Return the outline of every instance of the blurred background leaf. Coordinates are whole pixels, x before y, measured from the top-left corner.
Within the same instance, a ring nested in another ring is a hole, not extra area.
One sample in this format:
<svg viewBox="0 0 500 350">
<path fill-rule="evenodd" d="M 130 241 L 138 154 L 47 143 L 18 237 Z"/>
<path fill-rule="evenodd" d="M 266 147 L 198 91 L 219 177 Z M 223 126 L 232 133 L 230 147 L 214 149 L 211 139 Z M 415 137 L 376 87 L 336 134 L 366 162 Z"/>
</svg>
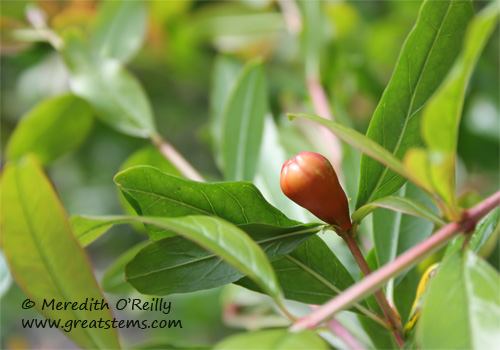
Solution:
<svg viewBox="0 0 500 350">
<path fill-rule="evenodd" d="M 143 43 L 146 32 L 146 14 L 145 3 L 140 2 L 120 1 L 104 2 L 100 7 L 91 36 L 91 47 L 99 56 L 109 58 L 114 58 L 127 63 L 136 53 L 140 48 Z"/>
<path fill-rule="evenodd" d="M 56 304 L 68 302 L 93 300 L 105 302 L 85 253 L 75 239 L 66 218 L 64 210 L 50 182 L 43 172 L 35 157 L 23 157 L 20 161 L 8 163 L 2 174 L 1 202 L 2 244 L 6 259 L 18 285 L 25 291 L 26 296 L 34 302 L 36 307 L 45 317 L 55 320 L 61 319 L 63 326 L 68 321 L 89 321 L 96 319 L 111 320 L 112 316 L 109 308 L 96 306 L 93 311 L 86 307 L 82 309 L 43 306 L 52 299 Z M 120 348 L 116 329 L 95 327 L 86 329 L 75 327 L 68 336 L 78 345 L 86 349 Z M 65 331 L 62 325 L 60 331 Z"/>
<path fill-rule="evenodd" d="M 83 100 L 72 95 L 65 95 L 45 100 L 24 116 L 15 131 L 9 139 L 6 150 L 7 158 L 17 160 L 29 153 L 35 154 L 37 158 L 42 164 L 46 164 L 74 149 L 81 145 L 85 140 L 91 129 L 93 121 L 92 112 L 89 105 Z"/>
<path fill-rule="evenodd" d="M 281 195 L 277 179 L 283 161 L 301 151 L 325 151 L 316 129 L 307 123 L 288 122 L 285 112 L 314 113 L 305 81 L 304 18 L 299 4 L 298 13 L 286 5 L 289 1 L 187 1 L 147 1 L 138 13 L 127 12 L 126 18 L 139 18 L 141 11 L 145 12 L 144 34 L 133 32 L 135 49 L 121 50 L 129 44 L 117 37 L 118 52 L 125 52 L 126 69 L 142 87 L 155 117 L 156 130 L 173 145 L 210 181 L 221 181 L 224 175 L 213 146 L 222 140 L 212 134 L 214 115 L 222 106 L 214 107 L 215 96 L 228 94 L 240 69 L 253 59 L 261 59 L 267 82 L 268 109 L 255 181 L 266 199 L 292 219 L 311 223 L 313 219 Z M 397 61 L 400 50 L 417 17 L 422 1 L 336 1 L 322 3 L 321 26 L 316 27 L 321 38 L 319 75 L 337 120 L 364 133 Z M 0 74 L 1 154 L 5 160 L 6 145 L 21 118 L 44 99 L 68 93 L 70 73 L 56 51 L 38 35 L 26 18 L 27 3 L 36 4 L 45 14 L 46 24 L 60 35 L 75 27 L 91 40 L 107 10 L 97 1 L 8 1 L 2 1 Z M 123 210 L 112 179 L 133 153 L 151 145 L 148 140 L 123 135 L 96 117 L 92 130 L 79 148 L 52 161 L 45 167 L 69 214 L 115 214 Z M 459 194 L 473 188 L 483 197 L 499 188 L 500 141 L 499 134 L 499 32 L 497 27 L 486 46 L 474 72 L 464 100 L 464 116 L 459 128 L 457 170 L 457 190 Z M 213 344 L 235 331 L 221 321 L 221 288 L 208 291 L 170 296 L 176 307 L 172 316 L 190 321 L 189 329 L 172 329 L 166 334 L 152 329 L 140 333 L 122 332 L 123 345 L 131 347 L 158 338 L 158 344 L 177 344 L 189 337 L 194 343 Z M 57 332 L 20 331 L 16 326 L 20 321 L 18 306 L 24 294 L 12 283 L 2 298 L 2 323 L 1 346 L 8 348 L 20 343 L 22 348 L 70 348 L 74 346 Z M 112 229 L 87 247 L 96 275 L 100 276 L 119 256 L 144 239 L 134 228 L 123 225 Z M 344 146 L 345 185 L 353 207 L 357 194 L 360 153 Z M 317 239 L 323 239 L 356 281 L 358 274 L 341 241 L 330 235 L 320 235 Z M 403 314 L 399 296 L 414 293 L 413 281 L 419 278 L 416 271 L 414 277 L 407 276 L 396 286 L 395 301 Z M 373 241 L 369 214 L 359 231 L 360 240 L 369 252 Z M 168 165 L 155 162 L 158 155 L 141 157 L 132 165 L 152 165 L 170 173 Z M 495 241 L 488 261 L 499 269 L 499 248 Z M 231 73 L 217 73 L 219 61 L 230 61 Z M 488 3 L 476 1 L 472 3 L 477 13 Z M 136 27 L 129 22 L 121 31 Z M 357 323 L 352 329 L 364 334 Z M 117 5 L 105 3 L 119 12 Z"/>
</svg>

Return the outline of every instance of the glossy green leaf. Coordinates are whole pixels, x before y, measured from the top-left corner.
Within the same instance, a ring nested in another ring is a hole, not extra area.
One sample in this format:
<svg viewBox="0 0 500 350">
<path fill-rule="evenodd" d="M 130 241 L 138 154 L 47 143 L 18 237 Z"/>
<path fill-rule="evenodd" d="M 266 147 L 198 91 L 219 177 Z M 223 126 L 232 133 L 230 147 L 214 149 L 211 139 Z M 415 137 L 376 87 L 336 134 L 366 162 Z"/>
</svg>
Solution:
<svg viewBox="0 0 500 350">
<path fill-rule="evenodd" d="M 498 243 L 498 238 L 500 234 L 500 210 L 498 207 L 485 217 L 477 224 L 475 229 L 469 242 L 468 247 L 482 257 L 488 257 Z M 463 245 L 466 235 L 460 235 L 448 244 L 445 255 L 449 255 L 460 249 Z"/>
<path fill-rule="evenodd" d="M 462 51 L 453 68 L 443 84 L 425 107 L 422 114 L 422 135 L 430 152 L 430 161 L 431 171 L 437 175 L 433 177 L 434 188 L 437 192 L 454 213 L 458 212 L 455 189 L 455 153 L 457 148 L 458 128 L 460 122 L 466 89 L 471 76 L 482 51 L 498 22 L 499 11 L 498 2 L 494 2 L 476 16 L 469 26 Z"/>
<path fill-rule="evenodd" d="M 498 329 L 500 322 L 500 277 L 497 271 L 486 262 L 478 257 L 471 251 L 462 252 L 458 251 L 449 257 L 440 268 L 431 282 L 423 303 L 420 319 L 417 324 L 417 340 L 421 349 L 495 349 L 498 345 L 500 340 Z"/>
<path fill-rule="evenodd" d="M 117 224 L 118 223 L 141 222 L 157 226 L 183 237 L 197 244 L 197 250 L 193 244 L 188 248 L 192 251 L 184 251 L 185 256 L 195 255 L 199 256 L 206 250 L 213 253 L 221 258 L 229 265 L 235 268 L 240 272 L 248 276 L 254 281 L 271 297 L 279 301 L 281 297 L 281 292 L 273 270 L 266 256 L 257 244 L 245 232 L 228 221 L 212 216 L 191 215 L 178 218 L 156 217 L 113 216 L 89 217 L 91 220 Z M 165 262 L 165 255 L 158 258 L 142 258 L 154 253 L 161 246 L 163 239 L 144 248 L 126 267 L 127 280 L 142 292 L 147 292 L 142 287 L 152 290 L 159 285 L 163 286 L 165 282 L 160 279 L 149 278 L 158 270 L 158 262 Z M 176 243 L 181 242 L 180 237 L 172 237 Z M 185 281 L 185 275 L 179 277 L 179 283 Z M 146 285 L 141 286 L 140 281 L 147 281 Z"/>
<path fill-rule="evenodd" d="M 61 54 L 71 73 L 70 85 L 73 92 L 90 103 L 96 114 L 102 121 L 115 129 L 128 135 L 147 138 L 155 133 L 155 127 L 151 107 L 144 91 L 139 82 L 121 66 L 118 60 L 101 58 L 91 52 L 84 42 L 80 32 L 71 29 L 64 37 L 65 42 Z"/>
<path fill-rule="evenodd" d="M 366 216 L 378 208 L 385 208 L 397 212 L 422 218 L 430 221 L 439 226 L 441 226 L 446 223 L 433 212 L 419 202 L 407 197 L 391 196 L 381 198 L 361 207 L 352 214 L 352 220 L 359 223 Z"/>
<path fill-rule="evenodd" d="M 149 243 L 148 241 L 144 241 L 137 244 L 130 248 L 113 261 L 113 263 L 105 270 L 101 279 L 101 284 L 103 291 L 107 293 L 120 294 L 124 294 L 133 291 L 133 289 L 129 283 L 127 283 L 125 276 L 125 268 L 126 264 L 135 257 L 135 255 Z"/>
<path fill-rule="evenodd" d="M 409 175 L 399 159 L 397 158 L 386 149 L 364 135 L 349 127 L 343 125 L 314 115 L 300 113 L 298 114 L 287 114 L 291 119 L 298 117 L 310 120 L 326 127 L 338 137 L 363 153 L 383 164 L 404 177 L 408 177 Z"/>
<path fill-rule="evenodd" d="M 92 126 L 93 120 L 92 112 L 90 106 L 83 100 L 75 96 L 69 94 L 44 100 L 25 115 L 24 115 L 9 139 L 6 150 L 6 155 L 9 160 L 18 159 L 28 153 L 33 153 L 41 163 L 46 164 L 81 145 L 85 140 Z"/>
<path fill-rule="evenodd" d="M 279 282 L 287 299 L 299 301 L 304 303 L 321 305 L 352 285 L 354 281 L 352 277 L 343 265 L 320 237 L 314 236 L 302 244 L 290 254 L 278 260 L 271 262 L 276 273 Z M 247 278 L 244 278 L 235 283 L 251 290 L 260 291 L 257 285 Z"/>
<path fill-rule="evenodd" d="M 147 146 L 131 154 L 120 167 L 120 171 L 122 171 L 135 166 L 144 165 L 152 166 L 161 170 L 162 171 L 175 176 L 183 177 L 179 170 L 169 161 L 153 146 Z M 133 207 L 121 193 L 119 193 L 119 197 L 120 203 L 126 215 L 138 215 Z M 138 232 L 146 232 L 143 223 L 133 223 L 132 225 Z"/>
<path fill-rule="evenodd" d="M 256 349 L 267 350 L 301 350 L 305 349 L 316 350 L 326 350 L 330 348 L 325 341 L 314 331 L 304 331 L 300 333 L 289 333 L 287 329 L 276 329 L 272 330 L 265 330 L 234 335 L 223 340 L 213 347 L 214 350 L 252 350 Z"/>
<path fill-rule="evenodd" d="M 51 184 L 34 158 L 25 157 L 18 163 L 9 163 L 4 168 L 1 181 L 1 210 L 2 247 L 14 278 L 17 283 L 23 290 L 28 298 L 36 303 L 36 308 L 46 317 L 52 319 L 61 319 L 62 324 L 69 320 L 89 321 L 96 319 L 113 320 L 109 310 L 53 310 L 47 307 L 42 311 L 43 300 L 59 302 L 83 302 L 87 299 L 104 300 L 91 269 L 85 252 L 79 246 L 72 233 L 61 204 Z M 119 348 L 116 331 L 112 329 L 75 327 L 69 332 L 63 332 L 82 348 L 95 349 Z"/>
<path fill-rule="evenodd" d="M 224 263 L 223 259 L 213 253 L 209 252 L 180 236 L 176 236 L 159 240 L 145 248 L 127 265 L 127 279 L 138 291 L 144 294 L 161 295 L 166 295 L 174 293 L 183 293 L 212 288 L 234 282 L 245 276 L 243 271 L 239 271 Z M 260 247 L 266 254 L 270 261 L 275 260 L 291 252 L 299 245 L 320 230 L 323 226 L 315 224 L 296 226 L 287 228 L 258 224 L 240 225 L 238 228 L 246 232 Z"/>
<path fill-rule="evenodd" d="M 299 223 L 289 219 L 282 213 L 267 202 L 259 191 L 252 183 L 240 182 L 201 183 L 172 176 L 152 167 L 138 166 L 118 173 L 115 178 L 115 182 L 125 195 L 128 200 L 140 215 L 151 216 L 176 217 L 190 215 L 207 215 L 220 217 L 237 225 L 248 223 L 260 223 L 279 226 L 292 226 Z M 153 241 L 157 237 L 163 237 L 164 230 L 160 228 L 148 227 L 148 231 Z"/>
<path fill-rule="evenodd" d="M 229 99 L 225 106 L 222 118 L 221 146 L 224 178 L 231 181 L 252 181 L 256 172 L 264 124 L 264 119 L 268 109 L 266 85 L 263 67 L 261 63 L 250 63 L 241 73 Z"/>
<path fill-rule="evenodd" d="M 409 148 L 421 145 L 420 130 L 421 109 L 439 86 L 459 53 L 466 26 L 473 13 L 472 1 L 433 1 L 427 0 L 422 5 L 416 24 L 406 40 L 401 52 L 392 77 L 375 111 L 367 132 L 368 137 L 381 145 L 401 160 Z M 360 207 L 375 200 L 393 194 L 407 181 L 387 167 L 363 154 L 361 162 L 360 182 L 356 208 Z"/>
<path fill-rule="evenodd" d="M 210 114 L 211 118 L 210 123 L 212 142 L 213 148 L 219 167 L 223 167 L 222 158 L 223 151 L 221 147 L 223 127 L 223 113 L 237 82 L 238 76 L 242 68 L 242 64 L 235 59 L 228 56 L 219 56 L 216 60 L 213 70 L 212 83 L 210 101 Z"/>
<path fill-rule="evenodd" d="M 96 21 L 91 34 L 91 47 L 101 57 L 118 59 L 119 61 L 126 62 L 130 60 L 140 48 L 144 40 L 146 33 L 146 12 L 145 3 L 138 1 L 110 1 L 101 3 Z"/>
</svg>

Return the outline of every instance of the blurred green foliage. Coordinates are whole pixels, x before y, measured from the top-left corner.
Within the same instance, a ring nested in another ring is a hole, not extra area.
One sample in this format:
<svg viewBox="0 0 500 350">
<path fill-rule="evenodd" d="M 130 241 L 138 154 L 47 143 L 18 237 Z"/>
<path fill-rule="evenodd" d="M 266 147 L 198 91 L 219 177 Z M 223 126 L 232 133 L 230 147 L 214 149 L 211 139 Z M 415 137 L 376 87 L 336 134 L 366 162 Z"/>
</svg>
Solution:
<svg viewBox="0 0 500 350">
<path fill-rule="evenodd" d="M 214 65 L 219 55 L 225 55 L 242 65 L 259 57 L 263 62 L 268 88 L 269 106 L 288 156 L 302 150 L 314 150 L 313 141 L 295 125 L 288 125 L 285 112 L 314 112 L 307 88 L 308 60 L 302 39 L 310 24 L 301 20 L 304 3 L 294 8 L 286 1 L 186 1 L 146 1 L 147 30 L 144 43 L 138 52 L 127 64 L 127 68 L 141 83 L 152 105 L 159 133 L 167 140 L 209 180 L 222 180 L 222 174 L 212 153 L 214 140 L 210 136 L 210 100 Z M 315 28 L 321 32 L 317 49 L 318 72 L 337 119 L 365 133 L 374 110 L 391 75 L 401 47 L 417 16 L 422 1 L 318 1 L 320 23 Z M 5 146 L 20 118 L 42 100 L 68 92 L 68 72 L 58 55 L 48 43 L 37 39 L 26 16 L 27 5 L 36 5 L 45 12 L 47 25 L 60 33 L 75 26 L 87 33 L 96 21 L 101 1 L 16 1 L 2 0 L 0 81 L 1 147 L 4 160 Z M 460 193 L 472 188 L 484 196 L 499 188 L 500 142 L 499 33 L 498 26 L 482 55 L 467 92 L 458 143 L 458 189 Z M 47 169 L 69 214 L 115 214 L 123 211 L 112 179 L 131 154 L 148 145 L 149 141 L 123 135 L 96 119 L 89 137 L 79 149 L 52 162 Z M 184 340 L 188 335 L 196 343 L 213 343 L 235 331 L 221 324 L 220 289 L 206 292 L 172 296 L 179 318 L 192 322 L 182 330 L 170 330 L 165 339 Z M 45 333 L 32 331 L 30 340 L 19 336 L 27 331 L 5 322 L 19 319 L 17 307 L 10 307 L 20 303 L 22 292 L 13 284 L 2 298 L 2 325 L 9 324 L 2 333 L 2 347 L 24 344 L 28 346 L 55 346 L 44 337 Z M 88 251 L 99 275 L 116 257 L 143 238 L 127 227 L 120 227 L 91 245 Z M 136 343 L 135 334 L 126 334 L 125 340 Z M 476 11 L 485 6 L 487 2 L 475 1 Z M 140 337 L 160 337 L 159 333 L 151 332 Z"/>
</svg>

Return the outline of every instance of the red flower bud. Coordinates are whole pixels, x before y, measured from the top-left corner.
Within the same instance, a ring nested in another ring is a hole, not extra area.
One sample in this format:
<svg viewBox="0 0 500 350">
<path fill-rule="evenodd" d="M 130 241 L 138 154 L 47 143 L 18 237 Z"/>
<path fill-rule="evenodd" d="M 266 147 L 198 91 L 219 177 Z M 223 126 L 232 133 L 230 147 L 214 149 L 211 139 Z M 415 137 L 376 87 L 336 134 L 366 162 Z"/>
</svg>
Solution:
<svg viewBox="0 0 500 350">
<path fill-rule="evenodd" d="M 283 165 L 281 172 L 280 185 L 283 192 L 286 196 L 299 205 L 305 208 L 317 217 L 327 223 L 339 226 L 344 230 L 349 230 L 352 225 L 349 214 L 348 201 L 344 191 L 340 185 L 336 174 L 330 162 L 324 157 L 316 153 L 310 152 L 301 152 L 292 159 L 286 161 Z"/>
</svg>

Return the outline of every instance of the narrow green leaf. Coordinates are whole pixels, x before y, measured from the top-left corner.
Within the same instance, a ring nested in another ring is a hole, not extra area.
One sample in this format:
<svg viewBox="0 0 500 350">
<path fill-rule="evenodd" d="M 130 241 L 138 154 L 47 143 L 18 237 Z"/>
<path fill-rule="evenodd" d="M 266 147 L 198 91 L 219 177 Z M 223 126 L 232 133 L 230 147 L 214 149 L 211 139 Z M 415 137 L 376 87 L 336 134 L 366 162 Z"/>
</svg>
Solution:
<svg viewBox="0 0 500 350">
<path fill-rule="evenodd" d="M 228 56 L 219 56 L 216 60 L 213 70 L 212 83 L 210 101 L 210 114 L 211 118 L 210 123 L 212 142 L 213 148 L 218 165 L 221 169 L 223 167 L 222 156 L 223 152 L 222 147 L 223 119 L 223 115 L 225 107 L 229 101 L 231 94 L 234 89 L 237 82 L 238 75 L 242 68 L 242 64 L 235 59 Z"/>
<path fill-rule="evenodd" d="M 101 3 L 96 21 L 91 34 L 91 47 L 101 57 L 117 59 L 122 62 L 126 62 L 130 60 L 140 48 L 144 40 L 146 33 L 146 12 L 145 3 L 138 1 L 110 1 Z"/>
<path fill-rule="evenodd" d="M 420 187 L 429 193 L 433 193 L 433 188 L 432 175 L 429 168 L 429 156 L 425 149 L 417 148 L 413 148 L 408 150 L 404 157 L 403 161 L 404 165 L 412 175 L 412 181 Z"/>
<path fill-rule="evenodd" d="M 258 170 L 254 182 L 264 196 L 270 203 L 278 208 L 289 217 L 292 217 L 303 222 L 313 221 L 314 217 L 309 212 L 292 201 L 284 195 L 279 185 L 282 165 L 287 159 L 286 152 L 279 140 L 280 132 L 272 117 L 268 115 L 265 120 L 265 125 L 262 143 L 261 152 L 259 159 Z M 312 217 L 307 216 L 308 214 Z"/>
<path fill-rule="evenodd" d="M 63 325 L 70 320 L 74 321 L 78 320 L 88 322 L 95 319 L 112 320 L 112 316 L 109 310 L 53 310 L 49 307 L 42 308 L 43 300 L 59 302 L 75 302 L 82 303 L 88 300 L 105 301 L 92 272 L 87 256 L 77 243 L 71 231 L 60 202 L 51 184 L 33 157 L 25 157 L 18 163 L 8 163 L 2 172 L 1 193 L 1 210 L 2 247 L 14 278 L 17 283 L 24 291 L 29 299 L 36 303 L 36 307 L 45 317 L 56 320 L 60 318 Z M 70 332 L 63 332 L 82 348 L 97 349 L 120 348 L 115 329 L 74 327 Z"/>
<path fill-rule="evenodd" d="M 127 267 L 127 271 L 134 271 L 135 278 L 127 273 L 127 279 L 138 291 L 145 294 L 164 295 L 175 293 L 183 293 L 212 288 L 237 281 L 245 275 L 224 263 L 222 259 L 209 252 L 205 251 L 183 237 L 176 236 L 159 240 L 142 250 Z M 259 224 L 251 224 L 238 227 L 249 235 L 260 247 L 266 254 L 271 262 L 291 252 L 299 245 L 320 230 L 321 226 L 314 224 L 285 228 Z"/>
<path fill-rule="evenodd" d="M 157 226 L 184 237 L 198 245 L 199 246 L 190 245 L 187 251 L 181 249 L 179 252 L 184 252 L 183 256 L 172 256 L 173 260 L 206 254 L 205 250 L 213 253 L 240 272 L 248 276 L 254 281 L 269 295 L 277 301 L 281 300 L 281 292 L 273 270 L 266 256 L 257 244 L 244 231 L 227 221 L 213 216 L 205 216 L 193 215 L 177 218 L 155 217 L 114 216 L 88 217 L 92 220 L 117 224 L 118 223 L 140 222 Z M 163 285 L 162 280 L 156 280 L 151 276 L 158 268 L 158 262 L 165 262 L 166 257 L 162 254 L 156 258 L 149 258 L 160 248 L 165 240 L 161 240 L 144 248 L 126 267 L 127 280 L 142 292 L 147 292 L 140 287 L 139 281 L 144 278 L 148 283 L 143 287 L 149 290 L 157 286 L 148 284 L 153 280 L 158 285 Z M 179 237 L 171 237 L 174 245 L 182 242 Z M 184 283 L 187 275 L 179 276 L 178 282 Z"/>
<path fill-rule="evenodd" d="M 373 226 L 373 239 L 379 266 L 382 266 L 393 261 L 398 256 L 414 246 L 428 238 L 432 232 L 434 225 L 433 223 L 420 217 L 407 215 L 401 212 L 395 212 L 390 210 L 382 209 L 374 212 L 372 220 Z M 429 197 L 416 186 L 411 183 L 407 183 L 400 191 L 402 196 L 423 203 L 428 207 L 436 210 Z M 394 301 L 394 291 L 395 285 L 405 276 L 406 272 L 396 279 L 391 279 L 388 283 L 386 289 L 388 298 Z"/>
<path fill-rule="evenodd" d="M 500 334 L 497 329 L 500 322 L 500 277 L 497 271 L 486 262 L 478 257 L 471 251 L 457 251 L 446 260 L 440 268 L 431 282 L 423 303 L 420 319 L 417 324 L 417 339 L 420 348 L 429 349 L 493 349 L 497 347 L 500 341 Z"/>
<path fill-rule="evenodd" d="M 267 350 L 301 350 L 305 349 L 318 350 L 325 350 L 329 349 L 327 344 L 315 331 L 306 331 L 299 333 L 289 333 L 287 329 L 275 329 L 273 330 L 266 330 L 244 333 L 231 336 L 221 341 L 212 348 L 215 350 L 252 350 L 256 349 Z"/>
<path fill-rule="evenodd" d="M 445 81 L 423 110 L 422 121 L 422 135 L 430 152 L 431 170 L 436 174 L 433 179 L 435 189 L 453 212 L 457 212 L 455 188 L 455 154 L 457 146 L 458 128 L 460 122 L 466 89 L 471 76 L 482 51 L 498 22 L 499 13 L 498 2 L 493 2 L 474 18 L 468 29 L 462 51 L 460 55 Z"/>
<path fill-rule="evenodd" d="M 473 14 L 472 1 L 432 1 L 428 0 L 423 3 L 416 23 L 402 49 L 392 77 L 374 113 L 367 133 L 368 137 L 385 148 L 400 160 L 409 148 L 421 145 L 420 132 L 420 110 L 440 85 L 459 52 L 467 23 Z M 369 158 L 369 154 L 362 156 L 359 189 L 356 207 L 358 208 L 377 199 L 390 195 L 400 188 L 406 180 L 387 167 Z"/>
<path fill-rule="evenodd" d="M 130 284 L 126 282 L 125 273 L 125 267 L 128 262 L 133 259 L 135 255 L 149 243 L 148 241 L 144 241 L 137 244 L 130 248 L 113 261 L 113 263 L 107 268 L 103 274 L 101 281 L 101 285 L 104 292 L 108 293 L 117 294 L 124 294 L 133 291 L 133 289 Z"/>
<path fill-rule="evenodd" d="M 224 176 L 226 180 L 237 181 L 252 181 L 256 172 L 265 116 L 268 111 L 266 86 L 263 65 L 259 63 L 250 63 L 241 73 L 229 99 L 225 106 L 222 119 L 222 136 L 221 145 Z"/>
<path fill-rule="evenodd" d="M 83 100 L 75 96 L 69 94 L 48 99 L 41 102 L 25 115 L 24 115 L 9 139 L 6 150 L 6 157 L 11 160 L 18 159 L 28 153 L 33 153 L 42 164 L 46 164 L 81 145 L 86 138 L 91 128 L 93 121 L 92 111 L 89 105 Z"/>
<path fill-rule="evenodd" d="M 354 281 L 352 277 L 335 255 L 320 237 L 313 236 L 294 250 L 292 253 L 278 260 L 271 262 L 286 298 L 304 303 L 321 305 L 352 285 Z M 246 277 L 235 283 L 246 288 L 260 292 L 258 286 Z"/>
<path fill-rule="evenodd" d="M 165 173 L 155 168 L 146 166 L 139 166 L 128 169 L 117 174 L 114 181 L 126 196 L 127 200 L 134 206 L 140 215 L 149 216 L 176 217 L 190 215 L 207 215 L 220 217 L 237 225 L 248 223 L 260 223 L 278 226 L 292 226 L 299 223 L 289 219 L 282 213 L 267 202 L 259 191 L 252 183 L 239 182 L 201 183 L 176 177 Z M 147 227 L 150 235 L 153 240 L 157 237 L 164 237 L 162 228 Z"/>
<path fill-rule="evenodd" d="M 383 164 L 404 177 L 408 177 L 409 175 L 399 159 L 397 158 L 386 149 L 377 143 L 353 129 L 338 123 L 330 121 L 318 116 L 300 113 L 298 114 L 287 114 L 291 118 L 299 117 L 310 120 L 326 127 L 338 137 L 363 153 Z"/>
<path fill-rule="evenodd" d="M 383 209 L 373 212 L 373 227 L 374 243 L 377 255 L 379 266 L 382 266 L 392 261 L 399 255 L 413 246 L 426 239 L 431 233 L 434 226 L 434 223 L 417 216 L 408 215 L 403 211 L 395 211 Z M 423 207 L 435 216 L 432 211 L 426 208 L 430 207 L 436 210 L 428 196 L 424 193 L 415 185 L 409 183 L 399 191 L 401 195 L 408 199 L 408 203 L 417 202 L 424 203 Z"/>
<path fill-rule="evenodd" d="M 146 138 L 155 133 L 155 127 L 151 107 L 144 91 L 139 82 L 129 73 L 125 70 L 117 60 L 98 57 L 86 46 L 80 32 L 73 30 L 67 32 L 64 38 L 65 42 L 61 53 L 71 73 L 70 85 L 73 92 L 90 103 L 99 118 L 105 123 L 119 131 L 129 135 Z"/>
<path fill-rule="evenodd" d="M 324 38 L 323 31 L 325 27 L 323 19 L 324 14 L 325 14 L 322 1 L 304 1 L 298 3 L 301 7 L 304 24 L 303 25 L 304 27 L 302 33 L 302 43 L 304 55 L 306 74 L 307 78 L 319 78 L 320 72 L 320 60 L 322 48 L 324 47 Z"/>
<path fill-rule="evenodd" d="M 383 208 L 402 213 L 422 218 L 430 221 L 439 226 L 445 225 L 445 222 L 425 206 L 418 202 L 410 198 L 395 196 L 389 196 L 387 197 L 381 198 L 361 207 L 352 214 L 352 220 L 359 223 L 366 216 L 378 208 Z"/>
</svg>

